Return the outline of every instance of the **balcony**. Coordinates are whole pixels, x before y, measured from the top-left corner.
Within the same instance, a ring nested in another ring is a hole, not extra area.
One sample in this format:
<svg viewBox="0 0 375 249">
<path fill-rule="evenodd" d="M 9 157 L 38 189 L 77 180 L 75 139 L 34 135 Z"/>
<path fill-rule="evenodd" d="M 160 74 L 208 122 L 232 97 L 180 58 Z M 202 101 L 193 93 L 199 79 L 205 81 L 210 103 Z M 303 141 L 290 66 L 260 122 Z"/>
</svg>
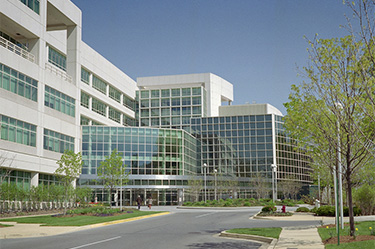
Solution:
<svg viewBox="0 0 375 249">
<path fill-rule="evenodd" d="M 35 60 L 35 56 L 24 49 L 11 42 L 0 36 L 0 45 L 14 53 L 34 63 L 36 63 Z"/>
<path fill-rule="evenodd" d="M 64 71 L 55 66 L 50 63 L 47 62 L 45 66 L 46 70 L 48 70 L 52 73 L 62 78 L 70 83 L 73 83 L 72 79 L 73 78 Z"/>
</svg>

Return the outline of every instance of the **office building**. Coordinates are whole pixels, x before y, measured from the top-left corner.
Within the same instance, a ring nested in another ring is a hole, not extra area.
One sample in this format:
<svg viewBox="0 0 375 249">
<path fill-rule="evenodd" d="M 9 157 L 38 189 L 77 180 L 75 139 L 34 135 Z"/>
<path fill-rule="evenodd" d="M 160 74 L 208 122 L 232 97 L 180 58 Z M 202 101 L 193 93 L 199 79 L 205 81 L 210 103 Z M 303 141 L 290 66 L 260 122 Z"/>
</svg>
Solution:
<svg viewBox="0 0 375 249">
<path fill-rule="evenodd" d="M 132 204 L 135 195 L 151 195 L 157 204 L 174 205 L 192 199 L 191 182 L 207 180 L 207 194 L 200 188 L 199 199 L 225 197 L 231 194 L 236 197 L 247 198 L 256 196 L 256 179 L 261 175 L 269 184 L 271 180 L 271 165 L 278 165 L 277 180 L 290 179 L 305 184 L 311 183 L 309 160 L 302 151 L 295 151 L 291 140 L 284 132 L 281 112 L 269 104 L 233 105 L 233 84 L 216 75 L 209 73 L 147 77 L 140 77 L 135 81 L 82 41 L 82 12 L 69 0 L 3 0 L 0 7 L 0 156 L 8 160 L 0 167 L 13 169 L 11 175 L 4 180 L 27 189 L 33 186 L 54 184 L 58 182 L 53 174 L 57 167 L 56 163 L 66 149 L 82 153 L 84 163 L 78 185 L 93 187 L 97 198 L 102 201 L 110 200 L 108 194 L 97 177 L 97 166 L 115 149 L 122 153 L 125 169 L 130 172 L 129 183 L 123 186 L 122 196 L 125 204 Z"/>
</svg>

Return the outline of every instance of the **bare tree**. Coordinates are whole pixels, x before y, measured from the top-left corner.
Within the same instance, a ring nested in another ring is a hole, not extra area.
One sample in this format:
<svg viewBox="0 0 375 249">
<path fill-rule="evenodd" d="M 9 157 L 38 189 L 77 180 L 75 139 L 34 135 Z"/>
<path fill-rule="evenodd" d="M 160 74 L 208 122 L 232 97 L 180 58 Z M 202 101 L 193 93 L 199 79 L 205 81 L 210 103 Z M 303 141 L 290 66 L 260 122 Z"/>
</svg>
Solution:
<svg viewBox="0 0 375 249">
<path fill-rule="evenodd" d="M 202 179 L 196 179 L 192 177 L 188 180 L 188 184 L 189 188 L 185 190 L 185 192 L 190 198 L 193 202 L 195 202 L 199 200 L 199 195 L 201 192 L 203 188 L 203 183 Z"/>
<path fill-rule="evenodd" d="M 257 195 L 257 199 L 260 200 L 261 198 L 265 198 L 269 194 L 270 190 L 270 182 L 267 180 L 266 173 L 262 172 L 256 172 L 253 179 L 254 183 L 254 189 Z"/>
<path fill-rule="evenodd" d="M 2 152 L 0 155 L 0 186 L 2 185 L 5 180 L 6 179 L 8 178 L 15 169 L 15 168 L 13 165 L 16 155 L 10 156 L 6 152 Z"/>
</svg>

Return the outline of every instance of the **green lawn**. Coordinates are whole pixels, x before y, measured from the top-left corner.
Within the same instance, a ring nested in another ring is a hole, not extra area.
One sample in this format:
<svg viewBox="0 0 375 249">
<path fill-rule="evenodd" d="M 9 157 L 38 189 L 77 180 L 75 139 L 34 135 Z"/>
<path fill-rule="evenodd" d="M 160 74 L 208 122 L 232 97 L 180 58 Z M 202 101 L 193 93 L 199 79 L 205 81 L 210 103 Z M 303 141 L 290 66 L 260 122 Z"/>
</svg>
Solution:
<svg viewBox="0 0 375 249">
<path fill-rule="evenodd" d="M 279 238 L 282 228 L 277 227 L 275 228 L 244 228 L 232 229 L 225 232 L 231 233 L 255 235 L 274 238 Z"/>
<path fill-rule="evenodd" d="M 340 243 L 340 245 L 334 244 L 327 244 L 326 247 L 328 249 L 338 248 L 343 249 L 355 248 L 366 249 L 371 249 L 375 248 L 375 240 L 372 240 L 368 241 L 363 241 L 347 243 Z M 359 222 L 355 224 L 355 227 L 359 230 L 356 230 L 356 235 L 371 235 L 372 231 L 374 235 L 375 233 L 375 221 L 366 221 L 364 222 Z M 323 227 L 322 228 L 318 228 L 318 230 L 319 234 L 323 241 L 331 237 L 337 237 L 336 228 L 334 227 L 329 228 Z M 340 236 L 345 235 L 349 235 L 349 227 L 345 226 L 344 230 L 340 229 Z"/>
<path fill-rule="evenodd" d="M 0 221 L 14 221 L 18 223 L 31 223 L 42 224 L 45 226 L 82 226 L 113 221 L 118 220 L 131 218 L 149 215 L 154 214 L 161 213 L 163 212 L 147 211 L 133 211 L 133 213 L 126 213 L 121 215 L 115 216 L 106 216 L 102 217 L 94 216 L 89 216 L 83 215 L 71 217 L 52 217 L 51 215 L 39 216 L 19 218 L 14 218 L 0 219 Z"/>
</svg>

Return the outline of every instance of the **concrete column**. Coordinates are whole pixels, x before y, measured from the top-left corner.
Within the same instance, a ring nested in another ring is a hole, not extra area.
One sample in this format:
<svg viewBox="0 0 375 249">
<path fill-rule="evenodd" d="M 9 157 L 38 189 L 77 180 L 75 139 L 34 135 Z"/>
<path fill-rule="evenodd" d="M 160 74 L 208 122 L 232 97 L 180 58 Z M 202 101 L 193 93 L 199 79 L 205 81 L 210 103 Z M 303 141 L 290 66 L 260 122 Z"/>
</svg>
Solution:
<svg viewBox="0 0 375 249">
<path fill-rule="evenodd" d="M 80 53 L 81 35 L 81 27 L 76 25 L 71 26 L 67 26 L 67 30 L 67 74 L 72 77 L 72 83 L 79 87 L 80 78 L 81 74 Z M 76 102 L 76 110 L 75 123 L 76 127 L 75 138 L 75 152 L 78 152 L 80 149 L 80 113 L 79 109 L 80 101 L 80 91 L 77 91 L 75 96 Z"/>
<path fill-rule="evenodd" d="M 31 173 L 31 186 L 37 187 L 38 186 L 39 178 L 39 173 L 35 172 L 33 173 Z"/>
</svg>

